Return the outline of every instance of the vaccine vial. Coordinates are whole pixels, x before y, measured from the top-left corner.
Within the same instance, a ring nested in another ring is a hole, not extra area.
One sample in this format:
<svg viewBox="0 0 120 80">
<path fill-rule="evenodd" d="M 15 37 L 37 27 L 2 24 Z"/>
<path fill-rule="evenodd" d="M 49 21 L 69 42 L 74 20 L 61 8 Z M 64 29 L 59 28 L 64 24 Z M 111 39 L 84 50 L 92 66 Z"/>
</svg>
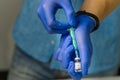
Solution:
<svg viewBox="0 0 120 80">
<path fill-rule="evenodd" d="M 75 72 L 81 72 L 82 70 L 82 66 L 80 60 L 80 58 L 78 57 L 76 58 L 75 59 Z"/>
</svg>

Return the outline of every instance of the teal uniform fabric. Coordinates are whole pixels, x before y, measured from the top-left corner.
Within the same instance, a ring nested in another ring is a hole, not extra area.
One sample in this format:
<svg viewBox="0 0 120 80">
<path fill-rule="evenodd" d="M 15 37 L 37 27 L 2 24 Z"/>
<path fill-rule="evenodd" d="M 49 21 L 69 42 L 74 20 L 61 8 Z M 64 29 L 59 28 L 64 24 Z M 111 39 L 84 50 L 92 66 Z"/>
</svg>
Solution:
<svg viewBox="0 0 120 80">
<path fill-rule="evenodd" d="M 54 60 L 53 57 L 53 55 L 59 43 L 59 36 L 61 35 L 53 34 L 51 35 L 47 33 L 47 32 L 44 28 L 43 24 L 42 23 L 38 17 L 37 13 L 37 9 L 40 3 L 40 0 L 24 0 L 23 3 L 21 10 L 17 18 L 14 26 L 13 35 L 14 40 L 17 45 L 18 46 L 28 55 L 39 61 L 46 62 L 51 62 L 51 67 L 52 69 L 56 69 L 63 70 L 59 62 Z M 105 70 L 112 67 L 117 65 L 119 60 L 118 60 L 120 49 L 119 51 L 120 43 L 120 21 L 120 17 L 119 19 L 120 13 L 120 7 L 119 7 L 113 12 L 102 22 L 101 23 L 100 28 L 95 32 L 91 34 L 91 37 L 93 45 L 94 50 L 91 65 L 89 71 L 91 73 L 95 73 L 100 71 Z M 83 2 L 83 0 L 71 0 L 75 11 L 78 11 Z M 59 10 L 56 15 L 56 18 L 60 21 L 66 21 L 66 18 L 64 14 L 63 10 Z"/>
<path fill-rule="evenodd" d="M 114 11 L 101 22 L 99 29 L 95 32 L 91 34 L 91 37 L 93 45 L 93 50 L 94 48 L 93 52 L 92 61 L 89 71 L 89 73 L 96 73 L 100 71 L 107 70 L 111 69 L 117 66 L 118 66 L 120 59 L 119 61 L 120 53 L 120 17 L 119 19 L 120 13 L 120 6 L 118 6 Z"/>
</svg>

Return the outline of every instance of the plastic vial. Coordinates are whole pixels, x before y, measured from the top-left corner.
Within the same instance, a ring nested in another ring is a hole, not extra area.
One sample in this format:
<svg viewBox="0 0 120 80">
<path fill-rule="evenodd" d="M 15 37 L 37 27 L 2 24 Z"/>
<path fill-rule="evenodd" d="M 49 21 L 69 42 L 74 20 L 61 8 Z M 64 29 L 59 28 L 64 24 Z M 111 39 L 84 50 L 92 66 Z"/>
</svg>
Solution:
<svg viewBox="0 0 120 80">
<path fill-rule="evenodd" d="M 81 58 L 77 57 L 75 59 L 75 72 L 81 72 L 82 70 L 82 66 L 80 60 L 80 59 Z"/>
</svg>

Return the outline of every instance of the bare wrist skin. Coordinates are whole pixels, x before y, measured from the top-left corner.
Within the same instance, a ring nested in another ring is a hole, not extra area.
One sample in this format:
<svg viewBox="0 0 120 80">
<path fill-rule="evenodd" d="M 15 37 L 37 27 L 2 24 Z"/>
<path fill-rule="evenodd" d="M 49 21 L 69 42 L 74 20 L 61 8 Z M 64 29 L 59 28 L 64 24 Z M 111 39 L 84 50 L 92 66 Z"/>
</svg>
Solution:
<svg viewBox="0 0 120 80">
<path fill-rule="evenodd" d="M 110 13 L 120 4 L 120 0 L 84 0 L 84 2 L 80 10 L 88 12 L 96 15 L 99 19 L 101 21 Z"/>
</svg>

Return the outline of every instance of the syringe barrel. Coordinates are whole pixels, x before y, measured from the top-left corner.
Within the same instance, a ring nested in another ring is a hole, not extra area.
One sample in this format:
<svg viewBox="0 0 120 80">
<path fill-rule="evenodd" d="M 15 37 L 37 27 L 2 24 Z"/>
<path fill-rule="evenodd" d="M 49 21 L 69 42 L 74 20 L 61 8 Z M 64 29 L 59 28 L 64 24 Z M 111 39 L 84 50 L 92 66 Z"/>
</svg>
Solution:
<svg viewBox="0 0 120 80">
<path fill-rule="evenodd" d="M 75 31 L 73 27 L 71 27 L 70 30 L 70 34 L 72 38 L 72 42 L 75 50 L 78 50 L 77 44 L 75 36 Z"/>
</svg>

